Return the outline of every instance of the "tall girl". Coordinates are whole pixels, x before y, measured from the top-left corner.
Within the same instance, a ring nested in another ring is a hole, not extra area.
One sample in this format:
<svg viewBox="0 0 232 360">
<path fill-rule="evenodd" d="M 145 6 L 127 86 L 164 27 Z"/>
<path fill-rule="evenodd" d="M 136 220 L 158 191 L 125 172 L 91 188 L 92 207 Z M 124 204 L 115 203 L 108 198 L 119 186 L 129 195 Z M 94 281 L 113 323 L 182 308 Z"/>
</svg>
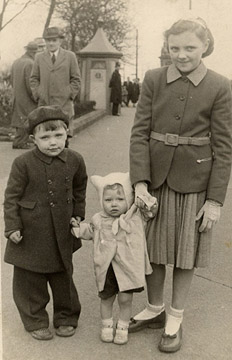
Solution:
<svg viewBox="0 0 232 360">
<path fill-rule="evenodd" d="M 205 67 L 202 58 L 211 54 L 214 46 L 213 36 L 203 20 L 198 18 L 177 21 L 165 33 L 165 39 L 172 62 L 171 66 L 150 70 L 146 73 L 131 135 L 130 152 L 130 165 L 131 181 L 135 188 L 136 201 L 139 207 L 143 206 L 138 197 L 149 193 L 158 198 L 159 206 L 157 216 L 149 221 L 146 234 L 149 257 L 154 272 L 147 277 L 148 306 L 131 320 L 129 331 L 134 332 L 147 327 L 158 327 L 165 326 L 159 345 L 159 350 L 165 352 L 174 352 L 180 349 L 183 334 L 182 323 L 185 303 L 194 273 L 194 268 L 205 267 L 209 264 L 210 250 L 213 226 L 219 220 L 221 207 L 225 198 L 231 167 L 231 140 L 232 108 L 230 80 Z M 163 295 L 166 264 L 173 264 L 173 285 L 171 306 L 164 324 L 165 309 Z"/>
</svg>

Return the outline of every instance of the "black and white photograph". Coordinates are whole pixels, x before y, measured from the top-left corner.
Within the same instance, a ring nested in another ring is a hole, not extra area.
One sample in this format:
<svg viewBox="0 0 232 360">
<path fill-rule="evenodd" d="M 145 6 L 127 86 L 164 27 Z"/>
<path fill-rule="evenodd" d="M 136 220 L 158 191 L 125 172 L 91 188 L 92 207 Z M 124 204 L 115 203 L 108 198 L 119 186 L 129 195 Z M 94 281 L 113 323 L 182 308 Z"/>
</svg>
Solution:
<svg viewBox="0 0 232 360">
<path fill-rule="evenodd" d="M 232 360 L 232 64 L 232 0 L 0 0 L 0 224 L 1 244 L 0 319 L 0 360 Z"/>
</svg>

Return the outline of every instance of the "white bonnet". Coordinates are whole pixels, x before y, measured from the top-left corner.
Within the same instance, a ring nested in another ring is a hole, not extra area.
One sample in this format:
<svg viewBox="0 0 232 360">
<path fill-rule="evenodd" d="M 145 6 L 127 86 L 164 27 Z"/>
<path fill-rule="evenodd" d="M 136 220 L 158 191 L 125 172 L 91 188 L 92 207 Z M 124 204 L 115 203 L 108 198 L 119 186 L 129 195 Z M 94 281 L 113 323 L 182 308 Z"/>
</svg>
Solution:
<svg viewBox="0 0 232 360">
<path fill-rule="evenodd" d="M 128 171 L 127 173 L 115 172 L 116 173 L 111 173 L 103 177 L 102 176 L 94 175 L 89 178 L 96 189 L 98 193 L 101 206 L 102 206 L 103 192 L 104 187 L 108 185 L 112 185 L 116 183 L 120 184 L 123 187 L 127 203 L 129 209 L 132 204 L 134 200 L 134 195 L 132 187 L 130 180 L 130 177 Z"/>
</svg>

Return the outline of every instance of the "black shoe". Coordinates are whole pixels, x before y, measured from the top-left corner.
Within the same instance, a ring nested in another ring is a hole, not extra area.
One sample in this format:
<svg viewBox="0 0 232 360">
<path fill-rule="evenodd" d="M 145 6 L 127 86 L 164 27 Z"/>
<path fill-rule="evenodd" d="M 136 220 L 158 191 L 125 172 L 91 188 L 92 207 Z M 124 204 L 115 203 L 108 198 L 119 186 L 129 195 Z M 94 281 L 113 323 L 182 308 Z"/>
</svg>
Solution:
<svg viewBox="0 0 232 360">
<path fill-rule="evenodd" d="M 181 348 L 182 340 L 182 327 L 180 324 L 180 327 L 176 334 L 172 335 L 169 335 L 164 332 L 162 335 L 160 342 L 158 346 L 158 347 L 161 352 L 172 353 L 177 351 Z"/>
<path fill-rule="evenodd" d="M 139 331 L 146 328 L 152 328 L 154 329 L 163 328 L 165 324 L 165 320 L 166 316 L 165 311 L 163 311 L 157 316 L 147 320 L 136 320 L 133 318 L 130 319 L 128 332 L 131 333 Z"/>
</svg>

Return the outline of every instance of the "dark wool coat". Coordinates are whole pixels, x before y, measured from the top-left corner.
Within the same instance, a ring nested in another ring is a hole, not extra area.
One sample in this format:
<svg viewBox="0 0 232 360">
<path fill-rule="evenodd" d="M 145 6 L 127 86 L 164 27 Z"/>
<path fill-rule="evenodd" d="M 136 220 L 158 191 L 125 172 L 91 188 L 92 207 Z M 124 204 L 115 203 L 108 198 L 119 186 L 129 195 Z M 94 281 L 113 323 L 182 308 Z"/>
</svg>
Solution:
<svg viewBox="0 0 232 360">
<path fill-rule="evenodd" d="M 36 55 L 30 80 L 30 85 L 35 99 L 38 103 L 39 106 L 48 105 L 59 105 L 68 113 L 71 118 L 74 114 L 74 109 L 73 102 L 80 89 L 80 73 L 79 68 L 75 54 L 73 52 L 60 48 L 57 58 L 53 65 L 50 54 L 47 50 L 42 53 Z"/>
<path fill-rule="evenodd" d="M 111 89 L 110 103 L 111 102 L 117 104 L 121 104 L 122 100 L 122 95 L 121 80 L 121 76 L 118 70 L 115 70 L 112 75 L 109 86 Z"/>
<path fill-rule="evenodd" d="M 133 85 L 132 97 L 131 99 L 134 104 L 137 103 L 140 93 L 140 91 L 139 84 L 135 83 L 133 83 L 132 87 Z"/>
<path fill-rule="evenodd" d="M 69 149 L 65 149 L 58 157 L 49 157 L 42 153 L 36 148 L 17 157 L 13 163 L 7 186 L 5 193 L 4 210 L 6 236 L 15 230 L 21 230 L 23 238 L 19 244 L 15 244 L 10 240 L 8 240 L 5 253 L 5 261 L 24 269 L 36 272 L 45 273 L 57 272 L 68 268 L 72 260 L 72 253 L 80 247 L 81 243 L 74 238 L 70 231 L 70 220 L 72 216 L 79 216 L 84 218 L 85 214 L 85 199 L 87 178 L 85 164 L 82 156 L 78 153 Z"/>
<path fill-rule="evenodd" d="M 229 80 L 211 70 L 207 70 L 202 62 L 198 68 L 186 77 L 181 75 L 174 65 L 148 71 L 145 76 L 139 101 L 137 107 L 134 125 L 132 131 L 130 149 L 130 167 L 131 179 L 133 184 L 140 181 L 147 181 L 153 189 L 160 187 L 166 179 L 170 188 L 181 193 L 187 193 L 207 191 L 207 197 L 223 204 L 230 175 L 231 163 L 231 146 L 232 110 L 231 89 Z M 186 145 L 171 146 L 159 141 L 150 138 L 151 130 L 163 134 L 169 133 L 176 134 L 186 137 L 202 137 L 211 136 L 211 144 L 202 146 Z"/>
<path fill-rule="evenodd" d="M 27 115 L 37 107 L 37 103 L 33 99 L 32 93 L 29 82 L 31 72 L 34 60 L 29 54 L 25 53 L 25 54 L 14 62 L 12 66 L 11 73 L 11 81 L 13 89 L 13 106 L 12 121 L 11 125 L 14 127 L 24 128 L 26 124 Z"/>
</svg>

